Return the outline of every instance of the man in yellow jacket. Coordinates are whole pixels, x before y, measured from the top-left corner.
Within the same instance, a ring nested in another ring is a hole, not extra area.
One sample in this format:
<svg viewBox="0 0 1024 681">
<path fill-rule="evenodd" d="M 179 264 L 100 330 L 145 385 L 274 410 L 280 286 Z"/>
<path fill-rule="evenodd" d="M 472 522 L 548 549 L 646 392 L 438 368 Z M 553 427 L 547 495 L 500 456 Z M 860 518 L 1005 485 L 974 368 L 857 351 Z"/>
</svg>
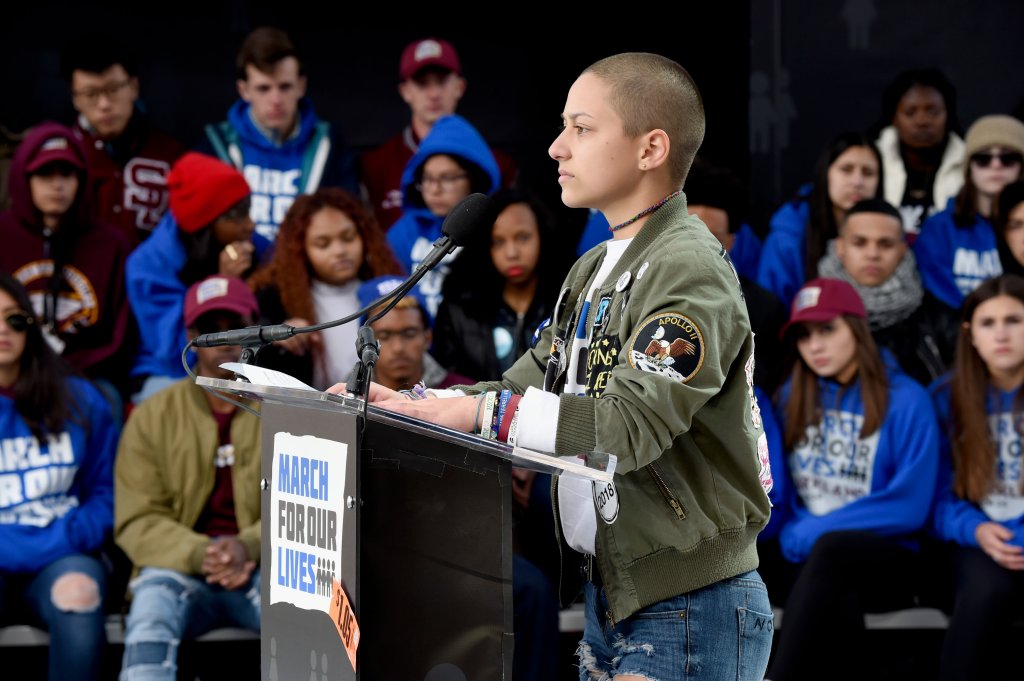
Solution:
<svg viewBox="0 0 1024 681">
<path fill-rule="evenodd" d="M 260 598 L 259 561 L 260 521 L 260 434 L 258 418 L 214 397 L 187 378 L 145 400 L 131 413 L 120 443 L 115 472 L 115 539 L 135 565 L 137 577 L 130 584 L 132 601 L 127 623 L 121 679 L 176 679 L 178 645 L 186 632 L 193 637 L 217 626 L 230 625 L 259 630 Z M 257 300 L 241 280 L 215 276 L 194 284 L 185 295 L 184 315 L 189 337 L 252 324 L 258 313 Z M 237 359 L 238 347 L 197 348 L 197 374 L 217 378 L 231 378 L 219 365 Z"/>
</svg>

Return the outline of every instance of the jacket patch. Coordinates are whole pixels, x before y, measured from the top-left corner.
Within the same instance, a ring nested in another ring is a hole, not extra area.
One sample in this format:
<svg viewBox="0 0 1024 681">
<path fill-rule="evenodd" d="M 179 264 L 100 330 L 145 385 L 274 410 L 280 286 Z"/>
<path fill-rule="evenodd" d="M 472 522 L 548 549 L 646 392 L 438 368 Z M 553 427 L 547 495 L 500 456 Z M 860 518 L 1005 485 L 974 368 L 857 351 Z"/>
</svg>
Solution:
<svg viewBox="0 0 1024 681">
<path fill-rule="evenodd" d="M 670 312 L 656 315 L 646 320 L 635 333 L 630 343 L 629 361 L 631 366 L 639 370 L 660 374 L 684 384 L 694 377 L 702 366 L 705 348 L 699 328 L 687 317 L 681 314 Z"/>
<path fill-rule="evenodd" d="M 591 342 L 587 351 L 587 376 L 585 396 L 600 398 L 606 389 L 613 369 L 618 362 L 618 357 L 620 349 L 620 341 L 616 335 L 595 337 Z"/>
<path fill-rule="evenodd" d="M 600 517 L 608 524 L 613 524 L 617 519 L 619 508 L 619 498 L 614 483 L 603 483 L 593 482 L 592 485 L 595 506 Z"/>
</svg>

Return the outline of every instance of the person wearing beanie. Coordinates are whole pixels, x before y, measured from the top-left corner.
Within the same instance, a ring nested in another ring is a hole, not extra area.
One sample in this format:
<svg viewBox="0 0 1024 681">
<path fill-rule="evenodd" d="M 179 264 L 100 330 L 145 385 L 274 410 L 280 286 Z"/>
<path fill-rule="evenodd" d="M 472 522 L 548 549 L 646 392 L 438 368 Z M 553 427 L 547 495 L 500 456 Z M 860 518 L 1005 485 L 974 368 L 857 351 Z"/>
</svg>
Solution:
<svg viewBox="0 0 1024 681">
<path fill-rule="evenodd" d="M 0 269 L 14 275 L 29 292 L 35 316 L 52 348 L 77 370 L 99 383 L 116 408 L 126 390 L 135 335 L 124 282 L 125 260 L 131 248 L 126 238 L 115 228 L 96 219 L 92 209 L 87 153 L 71 129 L 52 122 L 43 122 L 28 135 L 15 153 L 8 177 L 12 208 L 0 215 Z"/>
<path fill-rule="evenodd" d="M 360 159 L 360 176 L 381 227 L 386 232 L 403 215 L 403 172 L 410 159 L 417 153 L 422 142 L 441 118 L 456 113 L 457 106 L 467 87 L 461 63 L 455 47 L 446 40 L 429 37 L 411 42 L 404 49 L 400 58 L 398 92 L 411 113 L 409 125 L 375 149 L 365 152 Z M 512 186 L 518 172 L 516 162 L 507 154 L 495 149 L 491 149 L 498 164 L 504 188 Z"/>
<path fill-rule="evenodd" d="M 774 602 L 785 609 L 785 623 L 768 677 L 775 680 L 817 678 L 825 668 L 833 678 L 861 678 L 870 675 L 870 663 L 837 668 L 834 662 L 862 627 L 866 608 L 878 613 L 911 606 L 924 565 L 913 538 L 925 524 L 935 488 L 938 462 L 938 429 L 928 392 L 881 355 L 871 335 L 866 307 L 851 284 L 841 280 L 821 278 L 806 283 L 797 293 L 782 337 L 796 349 L 796 360 L 775 404 L 783 438 L 783 451 L 771 451 L 772 473 L 784 495 L 775 495 L 772 521 L 779 526 L 778 539 L 760 543 L 761 571 Z"/>
<path fill-rule="evenodd" d="M 285 32 L 275 27 L 264 26 L 253 30 L 243 41 L 236 59 L 238 101 L 229 109 L 226 120 L 205 126 L 205 138 L 196 150 L 216 157 L 244 173 L 252 192 L 250 211 L 257 233 L 271 241 L 275 240 L 279 224 L 298 195 L 311 193 L 322 187 L 339 187 L 358 194 L 355 157 L 343 144 L 339 126 L 319 119 L 310 100 L 306 95 L 307 77 L 299 49 Z"/>
<path fill-rule="evenodd" d="M 179 642 L 226 625 L 259 632 L 260 610 L 260 425 L 258 416 L 220 399 L 185 377 L 136 407 L 129 416 L 119 444 L 114 471 L 114 537 L 134 565 L 135 577 L 130 583 L 131 605 L 126 622 L 121 679 L 175 681 Z M 216 275 L 191 285 L 178 312 L 189 337 L 252 325 L 258 314 L 256 299 L 244 282 L 236 278 Z M 229 380 L 234 376 L 219 365 L 237 360 L 241 350 L 237 345 L 195 349 L 197 375 Z"/>
<path fill-rule="evenodd" d="M 168 176 L 169 209 L 151 236 L 128 257 L 126 271 L 128 297 L 139 327 L 140 346 L 131 372 L 137 391 L 132 399 L 137 403 L 186 374 L 179 358 L 186 342 L 181 316 L 185 293 L 189 286 L 211 275 L 242 278 L 250 275 L 269 248 L 270 242 L 255 232 L 249 213 L 250 193 L 246 180 L 237 170 L 211 157 L 190 151 L 176 162 Z"/>
<path fill-rule="evenodd" d="M 965 138 L 965 152 L 964 185 L 944 210 L 926 221 L 913 247 L 925 289 L 946 307 L 944 314 L 950 320 L 942 325 L 950 331 L 943 344 L 950 347 L 955 345 L 959 325 L 957 312 L 965 297 L 984 281 L 1002 273 L 996 234 L 992 222 L 994 204 L 1001 190 L 1007 185 L 1021 178 L 1024 149 L 1024 123 L 1007 115 L 989 115 L 978 119 L 969 129 Z"/>
</svg>

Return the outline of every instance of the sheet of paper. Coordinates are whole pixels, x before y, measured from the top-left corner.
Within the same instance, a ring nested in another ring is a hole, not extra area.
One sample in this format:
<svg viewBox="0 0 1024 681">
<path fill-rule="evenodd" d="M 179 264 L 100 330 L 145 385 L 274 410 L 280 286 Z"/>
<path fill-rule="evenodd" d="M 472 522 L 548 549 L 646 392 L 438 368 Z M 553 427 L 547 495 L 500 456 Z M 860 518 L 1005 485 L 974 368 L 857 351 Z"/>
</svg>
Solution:
<svg viewBox="0 0 1024 681">
<path fill-rule="evenodd" d="M 315 389 L 287 374 L 270 369 L 259 367 L 254 365 L 234 362 L 220 364 L 220 367 L 233 372 L 238 375 L 244 377 L 252 384 L 277 387 L 291 388 L 315 391 Z"/>
</svg>

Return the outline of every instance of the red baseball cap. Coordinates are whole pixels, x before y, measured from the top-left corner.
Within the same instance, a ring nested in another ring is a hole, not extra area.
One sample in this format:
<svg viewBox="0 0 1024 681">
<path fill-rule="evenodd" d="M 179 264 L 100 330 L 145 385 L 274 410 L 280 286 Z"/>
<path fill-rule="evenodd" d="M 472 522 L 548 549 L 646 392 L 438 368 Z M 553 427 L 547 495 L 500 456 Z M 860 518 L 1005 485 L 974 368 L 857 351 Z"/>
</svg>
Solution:
<svg viewBox="0 0 1024 681">
<path fill-rule="evenodd" d="M 235 277 L 211 276 L 192 285 L 187 291 L 184 304 L 184 321 L 186 327 L 191 327 L 201 315 L 211 311 L 224 311 L 231 312 L 255 321 L 259 313 L 258 303 L 253 293 L 243 281 Z"/>
<path fill-rule="evenodd" d="M 867 315 L 866 309 L 859 295 L 852 285 L 842 280 L 823 278 L 818 278 L 806 283 L 797 293 L 793 300 L 790 319 L 780 331 L 780 337 L 785 335 L 792 325 L 805 322 L 826 322 L 842 315 L 849 315 L 866 319 Z"/>
<path fill-rule="evenodd" d="M 67 136 L 55 135 L 45 140 L 38 148 L 27 164 L 26 169 L 28 173 L 33 173 L 47 164 L 59 161 L 66 162 L 80 170 L 85 168 L 83 160 L 78 154 L 71 140 Z"/>
<path fill-rule="evenodd" d="M 429 38 L 412 42 L 404 49 L 400 63 L 400 80 L 405 81 L 413 77 L 421 70 L 427 67 L 434 66 L 446 69 L 460 75 L 462 71 L 458 55 L 454 47 L 450 42 L 433 38 Z"/>
</svg>

